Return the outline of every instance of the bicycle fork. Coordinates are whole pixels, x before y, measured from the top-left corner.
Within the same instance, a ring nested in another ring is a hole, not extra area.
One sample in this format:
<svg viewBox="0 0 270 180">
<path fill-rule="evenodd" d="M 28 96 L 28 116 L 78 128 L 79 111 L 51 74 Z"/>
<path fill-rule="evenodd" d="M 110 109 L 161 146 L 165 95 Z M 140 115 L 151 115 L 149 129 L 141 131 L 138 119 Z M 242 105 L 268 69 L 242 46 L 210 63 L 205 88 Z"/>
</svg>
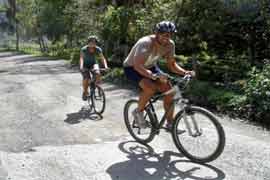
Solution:
<svg viewBox="0 0 270 180">
<path fill-rule="evenodd" d="M 190 136 L 195 137 L 202 135 L 202 129 L 199 128 L 198 124 L 195 119 L 194 114 L 193 112 L 189 112 L 188 115 L 186 111 L 184 108 L 183 115 L 184 122 Z M 190 114 L 191 120 L 192 121 L 189 121 L 187 116 Z"/>
</svg>

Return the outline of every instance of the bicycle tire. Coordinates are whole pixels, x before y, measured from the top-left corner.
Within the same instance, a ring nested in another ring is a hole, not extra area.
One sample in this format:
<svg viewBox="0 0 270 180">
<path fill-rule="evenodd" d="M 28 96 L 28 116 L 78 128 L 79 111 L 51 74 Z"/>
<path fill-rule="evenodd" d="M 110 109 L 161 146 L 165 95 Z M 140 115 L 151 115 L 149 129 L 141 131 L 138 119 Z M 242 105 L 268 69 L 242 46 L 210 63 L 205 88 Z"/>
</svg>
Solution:
<svg viewBox="0 0 270 180">
<path fill-rule="evenodd" d="M 92 105 L 96 113 L 101 114 L 105 111 L 106 101 L 106 99 L 104 91 L 99 85 L 95 85 L 94 91 L 93 89 L 92 91 L 94 92 L 91 92 L 91 97 Z M 97 103 L 96 103 L 99 99 L 97 98 L 100 98 L 102 102 L 100 103 L 102 103 L 101 107 L 97 109 Z M 99 94 L 96 94 L 97 93 Z"/>
<path fill-rule="evenodd" d="M 132 120 L 130 121 L 130 115 L 131 111 L 130 109 L 131 105 L 136 105 L 133 107 L 137 107 L 138 101 L 139 100 L 132 99 L 127 101 L 124 107 L 124 119 L 126 127 L 130 135 L 138 142 L 145 145 L 153 140 L 156 134 L 155 133 L 153 124 L 154 120 L 154 118 L 151 112 L 149 112 L 151 111 L 146 109 L 144 112 L 145 112 L 145 118 L 149 118 L 148 122 L 149 122 L 150 127 L 147 127 L 150 129 L 150 133 L 149 134 L 146 138 L 142 138 L 140 137 L 134 132 L 135 128 L 139 131 L 140 128 L 136 127 L 132 127 L 134 126 L 134 119 Z M 130 123 L 132 121 L 132 124 Z"/>
<path fill-rule="evenodd" d="M 213 161 L 219 157 L 223 151 L 225 146 L 225 133 L 223 128 L 218 120 L 215 115 L 214 115 L 209 111 L 203 108 L 195 106 L 188 106 L 186 110 L 190 113 L 198 113 L 204 116 L 210 120 L 209 122 L 211 122 L 214 126 L 216 128 L 218 141 L 217 145 L 213 152 L 205 157 L 200 157 L 191 153 L 190 151 L 186 149 L 186 148 L 179 138 L 178 133 L 178 126 L 181 121 L 183 121 L 183 110 L 177 113 L 173 124 L 172 134 L 173 140 L 178 150 L 186 157 L 192 161 L 198 163 L 205 163 Z M 200 118 L 200 122 L 202 125 L 202 118 Z M 208 141 L 204 141 L 205 144 Z M 192 141 L 188 141 L 189 143 Z M 187 131 L 186 136 L 188 133 Z M 190 139 L 191 138 L 187 139 L 190 140 Z"/>
</svg>

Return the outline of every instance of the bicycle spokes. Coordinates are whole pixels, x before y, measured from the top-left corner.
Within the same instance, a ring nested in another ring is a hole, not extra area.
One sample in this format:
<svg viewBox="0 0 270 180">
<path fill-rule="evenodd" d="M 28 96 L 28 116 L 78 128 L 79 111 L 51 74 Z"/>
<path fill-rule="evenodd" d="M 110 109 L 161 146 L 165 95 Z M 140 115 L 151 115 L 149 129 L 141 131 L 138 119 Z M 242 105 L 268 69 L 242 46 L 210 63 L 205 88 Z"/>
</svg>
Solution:
<svg viewBox="0 0 270 180">
<path fill-rule="evenodd" d="M 211 161 L 215 159 L 220 155 L 224 148 L 225 142 L 225 138 L 224 131 L 222 127 L 215 116 L 208 111 L 202 108 L 192 106 L 188 111 L 184 110 L 184 112 L 180 113 L 176 116 L 173 132 L 174 141 L 178 149 L 187 157 L 192 160 L 196 162 L 201 162 L 203 163 Z M 182 129 L 187 131 L 187 133 L 176 134 L 177 129 L 183 130 Z"/>
<path fill-rule="evenodd" d="M 183 116 L 184 122 L 190 136 L 195 137 L 202 135 L 202 130 L 203 129 L 199 128 L 199 126 L 196 120 L 195 121 L 194 113 L 188 113 L 184 111 L 183 114 Z M 189 116 L 191 118 L 188 118 L 188 114 Z"/>
<path fill-rule="evenodd" d="M 135 118 L 132 112 L 138 107 L 138 101 L 136 100 L 129 100 L 126 104 L 124 110 L 124 116 L 125 124 L 130 134 L 139 142 L 144 144 L 149 142 L 153 139 L 155 134 L 152 132 L 154 131 L 152 126 L 151 123 L 151 117 L 153 117 L 149 115 L 150 112 L 146 110 L 145 112 L 144 110 L 144 119 L 145 119 L 147 123 L 147 127 L 145 128 L 140 128 L 138 124 L 136 123 Z"/>
<path fill-rule="evenodd" d="M 96 85 L 92 85 L 94 86 L 90 86 L 90 96 L 88 102 L 89 102 L 89 106 L 92 108 L 90 109 L 94 109 L 94 113 L 102 114 L 104 112 L 105 108 L 106 99 L 105 98 L 105 94 L 103 90 L 100 86 Z"/>
</svg>

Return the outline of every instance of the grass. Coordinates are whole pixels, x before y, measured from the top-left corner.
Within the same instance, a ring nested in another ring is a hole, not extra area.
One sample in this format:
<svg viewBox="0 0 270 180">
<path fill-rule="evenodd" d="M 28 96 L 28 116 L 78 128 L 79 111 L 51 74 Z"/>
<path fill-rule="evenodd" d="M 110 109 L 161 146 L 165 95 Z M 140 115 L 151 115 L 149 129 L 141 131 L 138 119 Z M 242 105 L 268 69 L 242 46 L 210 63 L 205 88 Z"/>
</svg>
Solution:
<svg viewBox="0 0 270 180">
<path fill-rule="evenodd" d="M 19 52 L 23 54 L 30 54 L 34 56 L 39 56 L 54 57 L 55 59 L 60 58 L 69 60 L 68 59 L 65 55 L 65 57 L 55 54 L 55 52 L 51 52 L 49 53 L 45 52 L 41 52 L 40 49 L 39 44 L 31 43 L 21 43 L 19 49 L 18 53 Z M 2 52 L 7 51 L 16 51 L 16 49 L 15 45 L 12 45 L 5 48 L 0 48 L 1 53 Z"/>
</svg>

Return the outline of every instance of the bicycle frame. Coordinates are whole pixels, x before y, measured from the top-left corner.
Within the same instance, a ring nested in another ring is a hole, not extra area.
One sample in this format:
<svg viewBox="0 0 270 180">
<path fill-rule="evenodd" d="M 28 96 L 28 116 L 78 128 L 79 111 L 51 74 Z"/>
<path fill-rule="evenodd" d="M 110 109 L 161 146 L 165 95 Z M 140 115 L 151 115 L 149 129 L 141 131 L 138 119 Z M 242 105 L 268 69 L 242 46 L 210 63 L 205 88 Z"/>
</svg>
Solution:
<svg viewBox="0 0 270 180">
<path fill-rule="evenodd" d="M 178 104 L 180 100 L 181 105 L 182 104 L 180 112 L 182 111 L 183 115 L 184 122 L 190 136 L 196 137 L 201 135 L 201 131 L 193 115 L 191 116 L 191 120 L 192 126 L 188 120 L 187 121 L 186 113 L 190 113 L 188 110 L 189 105 L 182 97 L 180 92 L 178 91 L 177 90 L 175 95 L 174 93 L 174 97 L 172 102 L 169 108 L 169 110 L 165 111 L 160 121 L 159 120 L 158 118 L 153 104 L 158 100 L 171 93 L 172 93 L 172 90 L 168 90 L 168 91 L 163 93 L 159 95 L 156 95 L 150 99 L 148 104 L 146 105 L 145 109 L 149 109 L 154 116 L 153 118 L 155 118 L 156 122 L 154 125 L 154 129 L 156 130 L 156 133 L 159 133 L 159 130 L 163 128 L 163 129 L 167 129 L 163 127 L 163 126 L 166 120 L 166 118 L 168 114 L 175 106 L 177 104 Z M 191 127 L 195 127 L 193 131 Z M 182 102 L 181 100 L 182 98 Z"/>
<path fill-rule="evenodd" d="M 94 72 L 90 71 L 89 70 L 90 76 L 91 77 L 89 81 L 90 93 L 90 97 L 92 95 L 94 90 L 96 86 L 96 74 Z"/>
<path fill-rule="evenodd" d="M 89 71 L 90 75 L 89 86 L 90 90 L 89 97 L 91 97 L 94 93 L 96 86 L 96 73 L 92 70 Z M 105 71 L 106 71 L 106 69 L 100 68 L 99 70 L 100 72 Z"/>
<path fill-rule="evenodd" d="M 158 118 L 153 104 L 158 100 L 162 98 L 166 95 L 166 92 L 160 95 L 157 95 L 150 99 L 148 104 L 146 105 L 145 109 L 150 109 L 150 110 L 154 116 L 155 120 L 156 120 L 157 124 L 154 125 L 155 129 L 158 131 L 163 128 L 164 123 L 165 123 L 168 112 L 170 112 L 179 101 L 181 99 L 179 98 L 173 100 L 171 105 L 170 106 L 168 111 L 165 111 L 160 121 L 159 120 Z"/>
<path fill-rule="evenodd" d="M 96 107 L 95 101 L 93 100 L 95 95 L 95 89 L 97 88 L 96 81 L 96 73 L 94 71 L 90 70 L 89 73 L 90 74 L 89 85 L 90 93 L 89 91 L 88 101 L 91 101 L 91 103 L 89 103 L 90 109 L 90 111 L 94 110 L 93 114 L 97 114 L 102 117 L 101 114 L 102 113 L 97 112 Z M 105 71 L 104 69 L 100 69 L 100 71 Z"/>
</svg>

